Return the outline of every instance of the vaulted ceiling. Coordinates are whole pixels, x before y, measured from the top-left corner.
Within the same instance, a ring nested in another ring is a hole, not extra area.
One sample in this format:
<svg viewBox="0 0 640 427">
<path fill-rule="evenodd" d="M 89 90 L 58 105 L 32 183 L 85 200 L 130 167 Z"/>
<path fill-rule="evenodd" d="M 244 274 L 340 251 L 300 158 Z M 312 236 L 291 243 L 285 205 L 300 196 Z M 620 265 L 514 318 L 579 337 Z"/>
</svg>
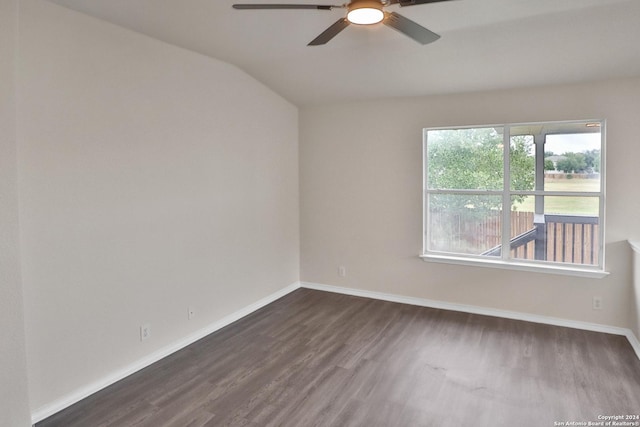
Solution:
<svg viewBox="0 0 640 427">
<path fill-rule="evenodd" d="M 449 93 L 599 80 L 640 75 L 640 0 L 457 0 L 409 7 L 389 6 L 387 11 L 395 11 L 441 35 L 441 40 L 424 46 L 381 24 L 370 27 L 351 25 L 324 46 L 310 46 L 306 44 L 346 13 L 343 9 L 325 10 L 234 10 L 232 3 L 274 3 L 341 4 L 330 0 L 50 0 L 56 3 L 181 47 L 234 64 L 297 105 L 332 103 L 375 98 Z"/>
</svg>

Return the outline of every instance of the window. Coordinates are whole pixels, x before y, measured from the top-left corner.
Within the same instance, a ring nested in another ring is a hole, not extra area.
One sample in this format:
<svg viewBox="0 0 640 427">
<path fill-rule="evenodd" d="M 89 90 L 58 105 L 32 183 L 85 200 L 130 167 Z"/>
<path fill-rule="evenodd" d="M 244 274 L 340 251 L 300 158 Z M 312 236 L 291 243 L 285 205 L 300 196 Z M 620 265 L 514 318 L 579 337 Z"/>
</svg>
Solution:
<svg viewBox="0 0 640 427">
<path fill-rule="evenodd" d="M 591 121 L 509 124 L 493 126 L 454 128 L 430 128 L 424 130 L 424 243 L 423 256 L 426 260 L 491 265 L 502 267 L 552 271 L 591 276 L 604 276 L 604 121 Z"/>
</svg>

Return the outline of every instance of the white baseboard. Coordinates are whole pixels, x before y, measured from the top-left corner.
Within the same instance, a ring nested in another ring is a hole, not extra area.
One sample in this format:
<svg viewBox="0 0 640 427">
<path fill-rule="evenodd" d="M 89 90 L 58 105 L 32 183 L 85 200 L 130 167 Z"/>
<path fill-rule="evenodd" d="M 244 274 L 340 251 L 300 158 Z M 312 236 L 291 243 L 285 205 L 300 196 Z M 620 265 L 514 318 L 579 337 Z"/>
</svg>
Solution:
<svg viewBox="0 0 640 427">
<path fill-rule="evenodd" d="M 100 380 L 79 389 L 74 392 L 36 410 L 31 416 L 32 425 L 39 422 L 56 413 L 101 390 L 130 375 L 176 352 L 214 332 L 250 314 L 284 296 L 300 287 L 300 282 L 296 282 L 278 291 L 203 328 L 189 335 L 182 339 L 162 348 L 130 365 L 123 368 Z"/>
<path fill-rule="evenodd" d="M 558 318 L 525 313 L 488 308 L 440 301 L 385 293 L 306 282 L 301 282 L 301 287 L 311 289 L 381 300 L 419 306 L 497 317 L 578 329 L 625 336 L 635 352 L 640 360 L 640 342 L 630 329 L 586 322 Z"/>
<path fill-rule="evenodd" d="M 446 302 L 392 294 L 306 282 L 296 282 L 191 334 L 184 338 L 167 346 L 100 380 L 86 386 L 49 404 L 42 407 L 32 413 L 32 423 L 35 424 L 85 398 L 144 368 L 170 355 L 220 329 L 250 314 L 301 287 L 305 288 L 406 304 L 512 319 L 612 334 L 625 336 L 640 360 L 640 342 L 630 329 L 523 313 Z"/>
<path fill-rule="evenodd" d="M 630 344 L 634 350 L 638 358 L 640 359 L 640 342 L 636 336 L 631 330 L 627 330 L 628 332 L 626 336 Z"/>
</svg>

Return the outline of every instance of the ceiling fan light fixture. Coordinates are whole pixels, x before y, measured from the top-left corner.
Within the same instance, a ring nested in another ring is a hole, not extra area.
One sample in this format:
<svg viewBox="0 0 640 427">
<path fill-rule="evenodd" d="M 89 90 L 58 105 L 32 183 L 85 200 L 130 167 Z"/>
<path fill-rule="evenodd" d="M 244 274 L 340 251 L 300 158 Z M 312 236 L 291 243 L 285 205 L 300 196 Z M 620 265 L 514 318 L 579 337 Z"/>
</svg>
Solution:
<svg viewBox="0 0 640 427">
<path fill-rule="evenodd" d="M 348 9 L 347 18 L 350 23 L 361 25 L 370 25 L 380 23 L 384 18 L 384 13 L 382 10 L 382 3 L 375 0 L 355 0 L 349 4 Z"/>
</svg>

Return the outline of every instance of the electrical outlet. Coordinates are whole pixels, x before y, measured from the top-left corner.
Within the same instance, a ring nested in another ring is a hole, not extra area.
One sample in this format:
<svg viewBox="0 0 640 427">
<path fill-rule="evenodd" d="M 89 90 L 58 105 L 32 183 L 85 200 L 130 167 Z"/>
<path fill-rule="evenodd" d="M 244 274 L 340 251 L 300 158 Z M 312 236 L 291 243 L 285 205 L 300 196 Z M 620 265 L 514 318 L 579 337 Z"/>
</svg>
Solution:
<svg viewBox="0 0 640 427">
<path fill-rule="evenodd" d="M 341 277 L 346 277 L 346 267 L 344 266 L 339 266 L 338 269 L 338 275 Z"/>
<path fill-rule="evenodd" d="M 594 296 L 592 302 L 592 306 L 593 310 L 602 310 L 603 306 L 603 304 L 602 297 L 598 296 Z"/>
<path fill-rule="evenodd" d="M 196 310 L 195 307 L 191 306 L 189 307 L 188 308 L 188 319 L 190 320 L 194 318 L 196 314 Z"/>
<path fill-rule="evenodd" d="M 149 338 L 150 338 L 151 332 L 151 325 L 149 324 L 145 324 L 140 326 L 140 340 L 143 341 Z"/>
</svg>

